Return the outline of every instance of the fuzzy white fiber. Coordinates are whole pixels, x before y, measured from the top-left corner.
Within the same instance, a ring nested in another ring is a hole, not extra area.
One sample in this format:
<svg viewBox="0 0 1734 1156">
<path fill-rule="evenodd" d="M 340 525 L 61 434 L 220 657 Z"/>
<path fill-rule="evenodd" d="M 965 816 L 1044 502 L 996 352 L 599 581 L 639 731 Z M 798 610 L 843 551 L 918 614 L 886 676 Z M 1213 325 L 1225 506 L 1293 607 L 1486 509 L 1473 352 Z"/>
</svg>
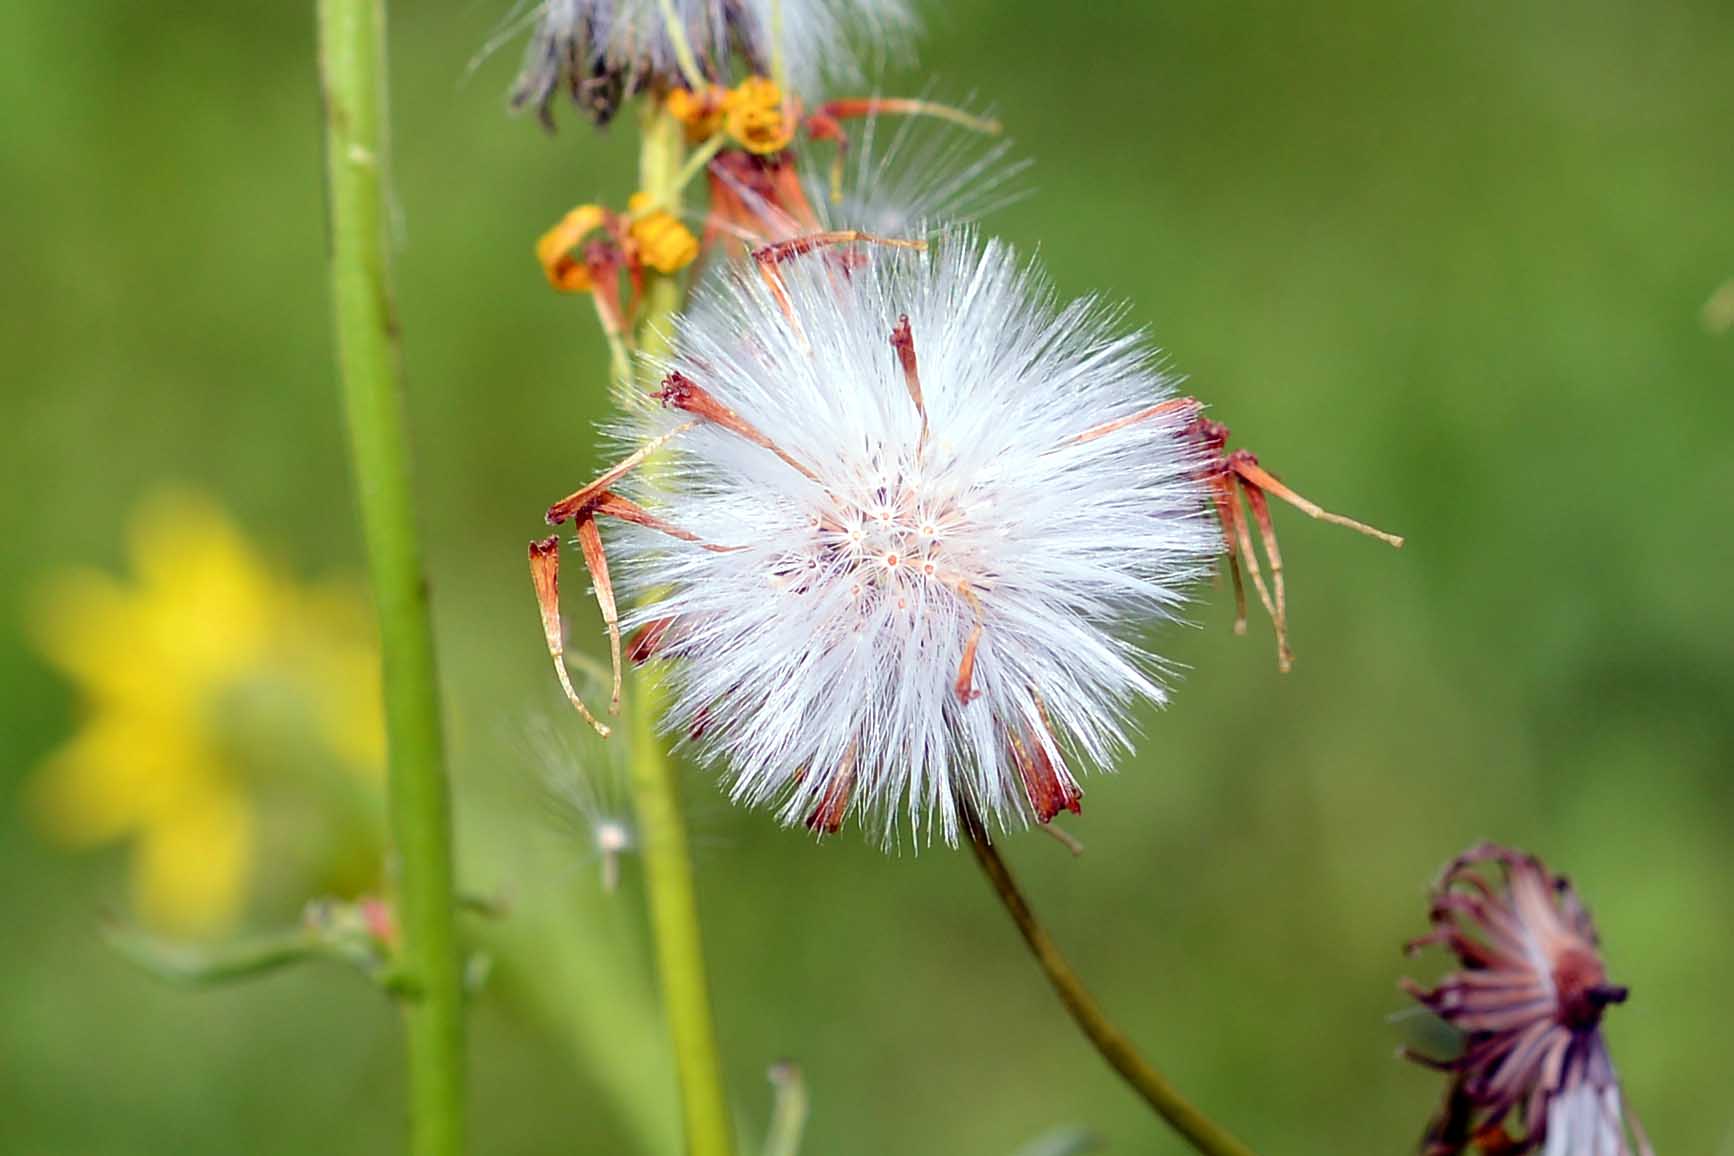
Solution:
<svg viewBox="0 0 1734 1156">
<path fill-rule="evenodd" d="M 826 82 L 856 84 L 912 38 L 916 19 L 907 0 L 671 0 L 676 20 L 698 62 L 713 81 L 724 83 L 740 78 L 728 63 L 738 47 L 750 68 L 768 74 L 774 57 L 773 41 L 780 17 L 782 57 L 790 85 L 799 94 L 816 98 Z M 542 0 L 534 12 L 535 31 L 525 67 L 542 66 L 552 46 L 562 46 L 561 55 L 577 54 L 586 68 L 597 63 L 638 83 L 653 80 L 684 84 L 674 40 L 661 0 Z"/>
<path fill-rule="evenodd" d="M 837 148 L 835 142 L 797 142 L 794 151 L 802 192 L 816 220 L 806 224 L 714 165 L 712 173 L 727 184 L 756 220 L 749 228 L 733 230 L 741 241 L 755 247 L 825 230 L 859 230 L 882 236 L 916 238 L 975 222 L 1024 195 L 1021 179 L 1029 167 L 1027 159 L 1014 158 L 1011 140 L 932 116 L 871 115 L 848 126 L 850 138 L 842 159 L 841 181 L 834 190 L 831 176 Z"/>
<path fill-rule="evenodd" d="M 1027 822 L 1032 810 L 1007 735 L 1039 743 L 1065 781 L 1082 768 L 1107 768 L 1129 745 L 1127 712 L 1138 699 L 1162 703 L 1164 664 L 1139 644 L 1144 627 L 1177 616 L 1190 587 L 1209 573 L 1221 545 L 1177 414 L 1143 421 L 1079 443 L 1074 436 L 1173 396 L 1148 343 L 1091 300 L 1059 306 L 1046 282 L 1005 247 L 962 232 L 941 236 L 926 254 L 865 245 L 804 255 L 779 266 L 788 306 L 749 268 L 712 283 L 674 329 L 673 351 L 659 369 L 684 374 L 818 476 L 814 481 L 769 451 L 711 422 L 686 432 L 633 481 L 632 496 L 708 543 L 736 548 L 719 553 L 632 525 L 607 530 L 621 585 L 633 600 L 648 599 L 626 625 L 673 618 L 665 656 L 674 660 L 669 728 L 697 732 L 700 757 L 722 768 L 735 801 L 774 806 L 784 823 L 801 823 L 847 782 L 848 812 L 893 844 L 906 814 L 915 841 L 958 838 L 958 793 L 999 826 Z M 930 427 L 927 439 L 889 338 L 902 315 L 909 318 Z M 650 405 L 613 432 L 635 446 L 691 417 Z M 981 625 L 971 702 L 954 690 L 968 638 Z"/>
<path fill-rule="evenodd" d="M 1547 1104 L 1545 1156 L 1654 1156 L 1648 1141 L 1638 1129 L 1635 1144 L 1631 1140 L 1620 1086 L 1600 1035 L 1591 1035 L 1573 1046 L 1574 1054 L 1567 1061 L 1566 1089 L 1551 1097 Z"/>
</svg>

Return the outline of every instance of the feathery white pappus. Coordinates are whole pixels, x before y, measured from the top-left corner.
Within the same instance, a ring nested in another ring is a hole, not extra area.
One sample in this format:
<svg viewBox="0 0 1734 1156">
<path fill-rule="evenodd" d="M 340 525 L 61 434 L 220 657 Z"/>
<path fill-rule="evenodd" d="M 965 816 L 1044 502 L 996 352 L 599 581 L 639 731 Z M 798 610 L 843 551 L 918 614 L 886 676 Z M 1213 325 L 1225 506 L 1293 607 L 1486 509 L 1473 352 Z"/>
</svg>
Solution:
<svg viewBox="0 0 1734 1156">
<path fill-rule="evenodd" d="M 675 327 L 663 398 L 613 431 L 632 446 L 689 426 L 628 484 L 633 498 L 713 549 L 637 526 L 608 530 L 621 584 L 642 604 L 625 625 L 661 631 L 656 653 L 675 660 L 667 727 L 694 734 L 701 759 L 720 765 L 736 802 L 774 805 L 782 821 L 831 831 L 852 813 L 894 842 L 906 811 L 914 837 L 957 839 L 960 794 L 1001 827 L 1077 808 L 1076 767 L 1108 767 L 1128 745 L 1127 712 L 1137 699 L 1163 702 L 1163 663 L 1137 642 L 1144 625 L 1176 617 L 1189 587 L 1209 573 L 1221 547 L 1182 412 L 1130 420 L 1173 394 L 1145 340 L 1092 300 L 1059 306 L 1045 280 L 1001 244 L 948 233 L 931 253 L 864 245 L 793 256 L 765 277 L 744 266 L 704 291 Z"/>
<path fill-rule="evenodd" d="M 999 135 L 995 119 L 920 99 L 918 115 L 868 115 L 853 128 L 845 151 L 834 142 L 796 142 L 791 153 L 763 156 L 740 150 L 726 152 L 710 162 L 711 221 L 718 230 L 752 248 L 832 230 L 860 230 L 877 235 L 913 238 L 972 223 L 1022 196 L 1021 178 L 1029 167 L 1028 160 L 1012 157 L 1012 142 Z"/>
<path fill-rule="evenodd" d="M 681 56 L 686 50 L 704 81 L 727 84 L 732 76 L 731 60 L 737 51 L 747 71 L 768 76 L 780 51 L 788 85 L 798 94 L 814 96 L 824 81 L 853 84 L 914 37 L 916 18 L 907 0 L 540 0 L 529 17 L 533 30 L 512 98 L 515 107 L 535 106 L 550 126 L 552 100 L 565 88 L 576 103 L 601 124 L 610 119 L 622 97 L 653 85 L 689 86 L 694 79 L 683 70 Z"/>
</svg>

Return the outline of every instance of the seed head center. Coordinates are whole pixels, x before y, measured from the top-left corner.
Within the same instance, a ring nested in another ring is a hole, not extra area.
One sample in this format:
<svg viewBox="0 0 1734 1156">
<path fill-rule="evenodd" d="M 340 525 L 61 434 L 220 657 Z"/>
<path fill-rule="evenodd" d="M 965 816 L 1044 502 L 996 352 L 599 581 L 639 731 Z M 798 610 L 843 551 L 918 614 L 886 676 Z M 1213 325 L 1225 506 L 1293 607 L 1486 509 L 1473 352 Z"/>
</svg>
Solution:
<svg viewBox="0 0 1734 1156">
<path fill-rule="evenodd" d="M 773 583 L 800 593 L 815 585 L 841 585 L 864 611 L 890 601 L 906 611 L 932 599 L 954 598 L 960 584 L 976 580 L 976 569 L 964 533 L 969 522 L 949 480 L 924 471 L 912 459 L 889 463 L 877 455 L 828 488 L 808 518 L 811 535 L 806 548 L 775 567 Z"/>
</svg>

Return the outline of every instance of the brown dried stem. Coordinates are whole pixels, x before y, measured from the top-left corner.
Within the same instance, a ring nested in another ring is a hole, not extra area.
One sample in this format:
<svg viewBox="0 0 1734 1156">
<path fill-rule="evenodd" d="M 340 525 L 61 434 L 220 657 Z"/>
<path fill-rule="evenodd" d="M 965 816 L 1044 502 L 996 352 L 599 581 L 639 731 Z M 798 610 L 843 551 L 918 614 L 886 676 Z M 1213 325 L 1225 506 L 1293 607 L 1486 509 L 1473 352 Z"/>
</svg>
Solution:
<svg viewBox="0 0 1734 1156">
<path fill-rule="evenodd" d="M 964 829 L 974 855 L 1066 1009 L 1095 1049 L 1146 1102 L 1197 1151 L 1208 1156 L 1254 1156 L 1252 1151 L 1188 1102 L 1171 1083 L 1142 1057 L 1124 1034 L 1108 1019 L 1034 913 L 1010 871 L 991 842 L 987 830 L 971 804 L 961 797 L 958 802 Z"/>
</svg>

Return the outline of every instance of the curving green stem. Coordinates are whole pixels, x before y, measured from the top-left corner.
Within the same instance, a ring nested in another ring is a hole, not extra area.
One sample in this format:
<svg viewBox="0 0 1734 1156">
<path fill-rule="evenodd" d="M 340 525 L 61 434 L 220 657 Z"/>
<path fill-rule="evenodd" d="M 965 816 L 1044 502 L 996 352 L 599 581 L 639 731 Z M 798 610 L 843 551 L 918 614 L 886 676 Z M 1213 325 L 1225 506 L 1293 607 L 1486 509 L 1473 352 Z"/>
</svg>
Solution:
<svg viewBox="0 0 1734 1156">
<path fill-rule="evenodd" d="M 389 758 L 388 798 L 394 854 L 393 875 L 402 936 L 401 965 L 412 996 L 403 1000 L 408 1034 L 410 1149 L 417 1156 L 451 1156 L 463 1150 L 465 1129 L 462 971 L 456 937 L 451 817 L 430 614 L 416 519 L 387 233 L 387 132 L 384 0 L 317 0 L 319 61 L 324 101 L 330 258 L 339 365 L 353 468 L 380 634 Z"/>
<path fill-rule="evenodd" d="M 1198 1152 L 1208 1156 L 1254 1156 L 1253 1151 L 1194 1107 L 1167 1079 L 1141 1056 L 1136 1048 L 1107 1017 L 1040 922 L 994 845 L 981 819 L 966 800 L 959 799 L 963 826 L 975 857 L 1068 1012 L 1098 1052 L 1135 1091 Z"/>
<path fill-rule="evenodd" d="M 629 702 L 632 749 L 632 784 L 660 982 L 672 1037 L 682 1098 L 687 1150 L 693 1156 L 731 1156 L 734 1138 L 720 1068 L 706 975 L 691 861 L 677 769 L 668 756 L 657 725 L 664 708 L 664 692 L 652 670 L 645 669 L 636 680 Z M 684 146 L 683 127 L 652 104 L 647 108 L 641 152 L 640 186 L 657 204 L 678 205 Z M 667 352 L 669 327 L 683 300 L 676 276 L 653 275 L 647 281 L 637 346 L 648 359 Z"/>
</svg>

